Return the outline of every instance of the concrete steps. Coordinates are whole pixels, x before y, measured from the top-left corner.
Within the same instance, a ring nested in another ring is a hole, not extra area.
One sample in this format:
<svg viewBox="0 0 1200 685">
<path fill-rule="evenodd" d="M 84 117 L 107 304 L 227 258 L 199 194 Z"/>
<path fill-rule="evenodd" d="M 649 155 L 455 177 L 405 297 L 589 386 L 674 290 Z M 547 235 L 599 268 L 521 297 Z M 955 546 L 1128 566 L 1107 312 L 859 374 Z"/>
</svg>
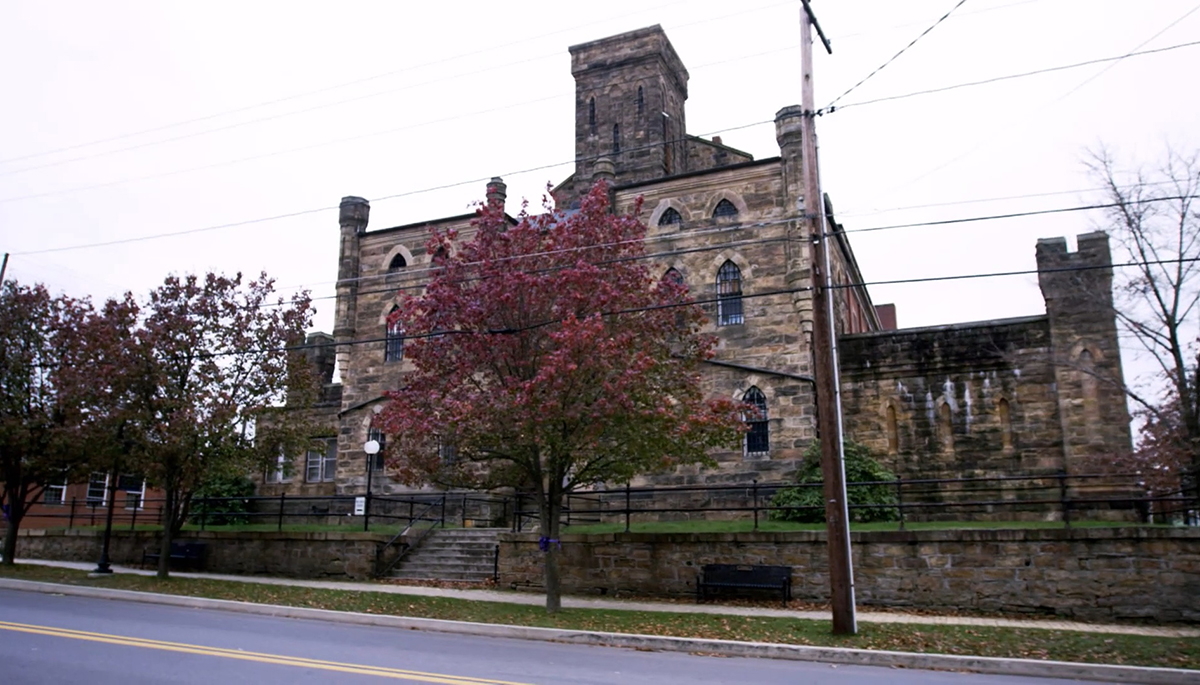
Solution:
<svg viewBox="0 0 1200 685">
<path fill-rule="evenodd" d="M 507 529 L 466 528 L 462 529 L 439 529 L 433 532 L 405 557 L 391 573 L 390 577 L 409 580 L 434 580 L 476 582 L 485 582 L 493 577 L 496 547 L 499 533 Z"/>
</svg>

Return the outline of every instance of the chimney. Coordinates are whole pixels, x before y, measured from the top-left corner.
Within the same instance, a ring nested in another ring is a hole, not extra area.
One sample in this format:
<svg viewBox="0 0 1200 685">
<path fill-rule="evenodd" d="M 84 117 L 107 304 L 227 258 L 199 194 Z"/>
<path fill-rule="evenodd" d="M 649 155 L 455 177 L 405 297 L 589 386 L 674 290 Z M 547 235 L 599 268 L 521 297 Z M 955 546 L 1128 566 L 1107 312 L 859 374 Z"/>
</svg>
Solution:
<svg viewBox="0 0 1200 685">
<path fill-rule="evenodd" d="M 713 136 L 713 137 L 712 141 L 716 144 L 720 145 L 724 145 L 723 144 L 721 136 Z"/>
<path fill-rule="evenodd" d="M 488 183 L 486 187 L 486 199 L 488 206 L 496 206 L 503 209 L 506 199 L 506 184 L 502 181 L 501 177 L 493 177 Z"/>
</svg>

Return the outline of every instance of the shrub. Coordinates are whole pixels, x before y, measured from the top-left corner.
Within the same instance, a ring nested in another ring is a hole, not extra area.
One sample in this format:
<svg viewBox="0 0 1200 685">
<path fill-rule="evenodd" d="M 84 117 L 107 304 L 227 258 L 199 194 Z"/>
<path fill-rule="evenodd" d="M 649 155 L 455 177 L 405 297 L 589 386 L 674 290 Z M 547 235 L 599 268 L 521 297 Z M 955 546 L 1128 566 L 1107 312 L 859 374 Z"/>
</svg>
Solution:
<svg viewBox="0 0 1200 685">
<path fill-rule="evenodd" d="M 770 516 L 776 520 L 811 523 L 825 522 L 823 489 L 819 484 L 823 482 L 820 464 L 820 441 L 814 441 L 805 452 L 804 461 L 797 475 L 797 483 L 808 487 L 792 487 L 779 490 L 771 500 L 771 507 L 813 507 L 802 509 L 784 509 L 772 511 Z M 873 458 L 868 448 L 847 440 L 844 444 L 845 475 L 847 483 L 847 496 L 850 505 L 896 505 L 897 501 L 893 485 L 885 484 L 855 486 L 854 483 L 896 480 L 896 476 Z M 887 506 L 876 508 L 852 508 L 849 511 L 850 520 L 856 522 L 887 521 L 899 519 L 897 510 Z"/>
<path fill-rule="evenodd" d="M 255 494 L 255 485 L 250 479 L 242 475 L 213 477 L 206 481 L 195 493 L 193 497 L 189 522 L 197 525 L 203 520 L 206 525 L 240 525 L 248 522 L 251 502 L 248 498 Z"/>
</svg>

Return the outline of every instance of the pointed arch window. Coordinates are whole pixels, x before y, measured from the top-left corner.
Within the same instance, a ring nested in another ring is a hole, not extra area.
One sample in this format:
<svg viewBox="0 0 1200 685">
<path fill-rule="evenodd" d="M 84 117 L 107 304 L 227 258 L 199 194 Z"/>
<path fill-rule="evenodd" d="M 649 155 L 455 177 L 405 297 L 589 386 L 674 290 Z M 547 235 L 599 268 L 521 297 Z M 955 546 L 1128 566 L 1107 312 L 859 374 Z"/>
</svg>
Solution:
<svg viewBox="0 0 1200 685">
<path fill-rule="evenodd" d="M 740 270 L 732 261 L 727 260 L 720 268 L 717 275 L 718 315 L 718 326 L 744 324 L 744 319 L 742 297 L 742 280 Z"/>
<path fill-rule="evenodd" d="M 1011 450 L 1013 446 L 1012 437 L 1011 411 L 1009 403 L 1007 399 L 999 399 L 997 411 L 1000 424 L 1002 448 L 1005 450 Z"/>
<path fill-rule="evenodd" d="M 597 129 L 595 97 L 589 99 L 588 112 L 588 117 L 589 127 L 592 134 L 595 134 Z"/>
<path fill-rule="evenodd" d="M 642 86 L 639 86 L 637 92 L 637 98 L 636 102 L 637 108 L 637 113 L 640 115 L 644 114 L 644 108 L 645 104 L 644 99 L 644 91 Z"/>
<path fill-rule="evenodd" d="M 769 453 L 769 427 L 767 405 L 765 395 L 755 386 L 753 386 L 744 393 L 742 402 L 751 406 L 756 410 L 748 413 L 745 421 L 748 428 L 745 438 L 745 451 L 747 455 L 763 455 Z"/>
<path fill-rule="evenodd" d="M 407 262 L 403 254 L 396 254 L 387 267 L 388 272 L 396 272 L 408 266 Z"/>
<path fill-rule="evenodd" d="M 395 315 L 399 308 L 398 306 L 394 306 L 389 314 L 385 337 L 385 362 L 398 362 L 403 358 L 404 346 L 404 330 L 402 322 Z"/>
<path fill-rule="evenodd" d="M 886 411 L 886 424 L 888 448 L 889 455 L 898 453 L 898 425 L 896 409 L 894 405 L 888 404 Z"/>
<path fill-rule="evenodd" d="M 681 272 L 673 267 L 671 267 L 664 273 L 663 280 L 681 286 L 685 286 L 685 280 Z"/>
<path fill-rule="evenodd" d="M 715 206 L 713 213 L 713 218 L 727 218 L 736 217 L 739 213 L 737 208 L 732 202 L 727 199 L 723 199 Z"/>
<path fill-rule="evenodd" d="M 612 150 L 614 154 L 620 153 L 621 149 L 620 144 L 620 133 L 619 124 L 614 124 L 612 131 L 613 142 L 612 145 Z"/>
<path fill-rule="evenodd" d="M 660 216 L 658 222 L 658 226 L 678 225 L 682 223 L 682 219 L 680 214 L 674 207 L 668 207 Z"/>
<path fill-rule="evenodd" d="M 938 409 L 939 419 L 939 429 L 942 447 L 946 451 L 953 451 L 954 447 L 952 413 L 949 403 L 942 403 Z"/>
</svg>

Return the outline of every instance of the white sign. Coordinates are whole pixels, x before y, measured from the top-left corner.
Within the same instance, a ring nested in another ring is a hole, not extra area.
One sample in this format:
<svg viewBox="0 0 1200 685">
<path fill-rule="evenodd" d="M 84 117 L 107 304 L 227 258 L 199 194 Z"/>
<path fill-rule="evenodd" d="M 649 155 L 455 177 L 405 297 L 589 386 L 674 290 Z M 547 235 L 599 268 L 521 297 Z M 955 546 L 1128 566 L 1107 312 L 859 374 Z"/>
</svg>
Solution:
<svg viewBox="0 0 1200 685">
<path fill-rule="evenodd" d="M 354 508 L 354 516 L 360 516 L 365 515 L 366 507 L 366 498 L 363 496 L 355 497 Z"/>
</svg>

